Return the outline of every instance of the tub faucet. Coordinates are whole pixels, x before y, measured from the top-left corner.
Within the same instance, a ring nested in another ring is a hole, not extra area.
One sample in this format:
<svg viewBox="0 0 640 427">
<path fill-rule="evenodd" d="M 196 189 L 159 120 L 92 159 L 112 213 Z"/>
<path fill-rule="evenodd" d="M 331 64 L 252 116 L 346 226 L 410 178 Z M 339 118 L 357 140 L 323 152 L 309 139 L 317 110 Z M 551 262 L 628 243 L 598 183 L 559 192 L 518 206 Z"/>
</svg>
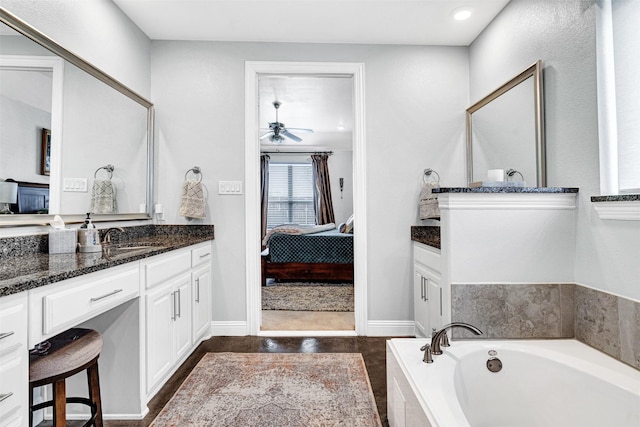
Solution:
<svg viewBox="0 0 640 427">
<path fill-rule="evenodd" d="M 102 243 L 106 244 L 111 243 L 111 234 L 114 230 L 118 230 L 118 231 L 122 232 L 126 231 L 122 228 L 120 227 L 111 227 L 113 228 L 108 228 L 104 234 L 103 238 Z"/>
<path fill-rule="evenodd" d="M 431 344 L 430 346 L 431 350 L 431 354 L 435 355 L 439 355 L 443 353 L 441 349 L 441 345 L 448 346 L 448 338 L 446 338 L 446 333 L 447 329 L 452 329 L 457 327 L 466 329 L 472 332 L 477 335 L 482 335 L 483 333 L 479 329 L 472 325 L 466 323 L 460 322 L 454 322 L 444 326 L 438 331 L 433 334 Z"/>
</svg>

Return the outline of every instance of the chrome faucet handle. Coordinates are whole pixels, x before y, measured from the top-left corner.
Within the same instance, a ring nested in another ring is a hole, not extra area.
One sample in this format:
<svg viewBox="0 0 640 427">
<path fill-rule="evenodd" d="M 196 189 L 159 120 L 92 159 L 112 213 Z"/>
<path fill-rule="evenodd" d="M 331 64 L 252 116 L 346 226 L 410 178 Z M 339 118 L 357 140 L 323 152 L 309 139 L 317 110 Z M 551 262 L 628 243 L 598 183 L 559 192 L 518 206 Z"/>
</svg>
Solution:
<svg viewBox="0 0 640 427">
<path fill-rule="evenodd" d="M 431 348 L 430 344 L 426 344 L 420 348 L 420 350 L 425 352 L 423 358 L 423 362 L 426 363 L 433 363 Z"/>
</svg>

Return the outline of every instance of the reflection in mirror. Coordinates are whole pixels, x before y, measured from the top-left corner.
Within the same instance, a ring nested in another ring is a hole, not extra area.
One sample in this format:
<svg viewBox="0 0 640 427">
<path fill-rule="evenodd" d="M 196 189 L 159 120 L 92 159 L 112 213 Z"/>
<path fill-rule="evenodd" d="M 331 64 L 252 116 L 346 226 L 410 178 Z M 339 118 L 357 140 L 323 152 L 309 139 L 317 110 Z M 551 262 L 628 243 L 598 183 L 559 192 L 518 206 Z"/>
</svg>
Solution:
<svg viewBox="0 0 640 427">
<path fill-rule="evenodd" d="M 0 180 L 13 180 L 19 183 L 18 201 L 13 206 L 14 215 L 0 215 L 0 226 L 49 223 L 52 214 L 62 214 L 66 222 L 79 222 L 90 209 L 94 184 L 109 179 L 115 190 L 114 201 L 115 211 L 93 210 L 107 215 L 93 215 L 94 220 L 149 219 L 152 193 L 152 129 L 153 107 L 151 103 L 90 64 L 79 58 L 5 10 L 0 8 L 0 65 Z M 51 131 L 50 152 L 42 141 L 43 128 Z M 108 164 L 114 165 L 113 173 L 107 176 L 101 168 Z M 49 160 L 50 171 L 40 168 Z"/>
<path fill-rule="evenodd" d="M 467 171 L 468 183 L 490 180 L 487 175 L 489 170 L 500 169 L 506 171 L 512 169 L 517 172 L 512 177 L 522 178 L 528 185 L 542 187 L 546 186 L 542 84 L 542 72 L 541 61 L 537 62 L 478 102 L 467 109 Z"/>
</svg>

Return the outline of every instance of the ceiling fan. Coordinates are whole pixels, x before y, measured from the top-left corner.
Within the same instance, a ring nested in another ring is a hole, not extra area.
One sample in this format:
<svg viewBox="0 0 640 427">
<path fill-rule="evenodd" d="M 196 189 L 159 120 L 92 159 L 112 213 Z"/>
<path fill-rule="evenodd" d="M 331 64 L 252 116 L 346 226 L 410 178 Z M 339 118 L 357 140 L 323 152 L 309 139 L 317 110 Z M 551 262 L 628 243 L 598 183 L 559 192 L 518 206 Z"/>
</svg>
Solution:
<svg viewBox="0 0 640 427">
<path fill-rule="evenodd" d="M 273 105 L 276 111 L 276 121 L 269 123 L 269 127 L 268 132 L 261 136 L 260 140 L 268 138 L 273 143 L 284 143 L 285 137 L 297 142 L 302 141 L 302 138 L 299 137 L 290 132 L 290 130 L 306 133 L 312 133 L 313 129 L 295 128 L 287 129 L 284 123 L 279 122 L 278 117 L 278 110 L 282 104 L 278 101 L 274 101 Z"/>
</svg>

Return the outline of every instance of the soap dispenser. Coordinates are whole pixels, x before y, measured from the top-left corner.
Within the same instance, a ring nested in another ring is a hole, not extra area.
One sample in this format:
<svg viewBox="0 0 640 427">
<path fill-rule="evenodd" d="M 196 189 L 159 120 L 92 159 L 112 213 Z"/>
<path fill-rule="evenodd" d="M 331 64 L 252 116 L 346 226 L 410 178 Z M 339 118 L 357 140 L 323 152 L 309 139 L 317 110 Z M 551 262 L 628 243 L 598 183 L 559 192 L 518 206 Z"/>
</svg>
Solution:
<svg viewBox="0 0 640 427">
<path fill-rule="evenodd" d="M 84 253 L 101 252 L 102 248 L 99 237 L 99 233 L 95 226 L 92 222 L 90 217 L 90 213 L 87 213 L 87 218 L 86 216 L 84 223 L 80 227 L 78 231 L 78 244 L 79 252 Z"/>
</svg>

